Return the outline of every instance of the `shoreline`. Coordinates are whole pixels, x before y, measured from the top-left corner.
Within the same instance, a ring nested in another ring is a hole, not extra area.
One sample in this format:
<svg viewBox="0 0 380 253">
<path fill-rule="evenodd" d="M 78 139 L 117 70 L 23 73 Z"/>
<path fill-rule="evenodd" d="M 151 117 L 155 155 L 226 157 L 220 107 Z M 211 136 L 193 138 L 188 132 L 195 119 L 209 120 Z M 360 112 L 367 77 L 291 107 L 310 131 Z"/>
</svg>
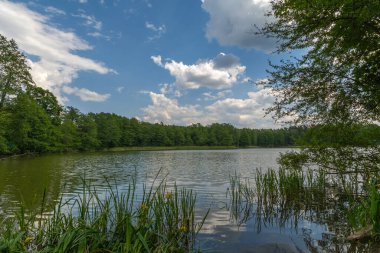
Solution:
<svg viewBox="0 0 380 253">
<path fill-rule="evenodd" d="M 76 154 L 87 153 L 110 152 L 133 152 L 154 151 L 172 151 L 181 150 L 186 151 L 186 150 L 190 151 L 195 150 L 233 150 L 256 149 L 262 149 L 285 148 L 302 148 L 302 146 L 275 146 L 277 147 L 271 146 L 266 147 L 258 146 L 248 146 L 244 147 L 228 146 L 144 146 L 142 147 L 136 146 L 132 147 L 115 147 L 103 149 L 95 150 L 85 150 L 87 151 L 72 150 L 56 152 L 50 152 L 38 153 L 32 152 L 20 154 L 1 155 L 0 160 L 10 159 L 14 159 L 33 156 L 48 155 L 55 155 Z"/>
</svg>

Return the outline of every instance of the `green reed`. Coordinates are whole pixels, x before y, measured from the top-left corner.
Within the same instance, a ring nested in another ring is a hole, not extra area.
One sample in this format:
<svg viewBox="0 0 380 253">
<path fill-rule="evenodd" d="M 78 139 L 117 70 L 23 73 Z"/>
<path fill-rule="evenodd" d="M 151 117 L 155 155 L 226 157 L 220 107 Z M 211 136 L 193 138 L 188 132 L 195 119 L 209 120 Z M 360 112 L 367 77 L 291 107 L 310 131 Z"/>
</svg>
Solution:
<svg viewBox="0 0 380 253">
<path fill-rule="evenodd" d="M 370 234 L 367 238 L 379 239 L 380 235 L 380 180 L 375 176 L 368 182 L 362 180 L 360 175 L 328 173 L 324 170 L 318 169 L 292 169 L 280 167 L 279 169 L 257 170 L 255 176 L 251 181 L 236 175 L 230 177 L 230 210 L 233 218 L 239 225 L 254 217 L 259 232 L 262 224 L 275 224 L 280 227 L 290 224 L 296 228 L 300 218 L 319 223 L 327 224 L 335 229 L 341 238 L 346 238 L 360 228 L 370 228 Z"/>
<path fill-rule="evenodd" d="M 157 184 L 156 179 L 149 188 L 144 185 L 142 194 L 137 192 L 136 182 L 133 178 L 127 189 L 123 191 L 116 189 L 110 185 L 102 195 L 92 186 L 83 181 L 83 192 L 74 198 L 65 201 L 62 197 L 50 215 L 45 213 L 45 200 L 42 200 L 40 210 L 34 214 L 26 214 L 22 207 L 15 217 L 2 218 L 0 222 L 0 252 L 55 252 L 59 253 L 70 252 L 178 252 L 196 252 L 196 238 L 208 214 L 198 221 L 195 212 L 196 195 L 190 190 L 180 189 L 176 186 L 169 188 L 164 179 Z"/>
</svg>

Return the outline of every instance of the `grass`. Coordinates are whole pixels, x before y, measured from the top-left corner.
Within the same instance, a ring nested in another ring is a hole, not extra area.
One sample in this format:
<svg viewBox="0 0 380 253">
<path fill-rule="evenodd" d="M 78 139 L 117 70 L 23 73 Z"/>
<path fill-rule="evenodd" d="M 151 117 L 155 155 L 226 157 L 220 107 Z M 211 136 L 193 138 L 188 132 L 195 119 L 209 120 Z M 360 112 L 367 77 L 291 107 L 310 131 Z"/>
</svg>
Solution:
<svg viewBox="0 0 380 253">
<path fill-rule="evenodd" d="M 237 175 L 230 177 L 230 186 L 229 190 L 231 202 L 230 207 L 232 216 L 239 225 L 255 217 L 258 232 L 261 228 L 261 224 L 282 227 L 289 223 L 296 228 L 300 218 L 321 224 L 329 224 L 329 228 L 340 238 L 349 238 L 354 231 L 368 227 L 370 231 L 366 238 L 376 242 L 380 237 L 380 187 L 379 180 L 374 179 L 364 183 L 358 188 L 358 180 L 340 175 L 334 174 L 329 174 L 322 170 L 315 170 L 309 169 L 305 170 L 280 168 L 275 170 L 269 169 L 264 172 L 257 170 L 255 178 L 250 180 Z M 362 239 L 361 234 L 356 237 Z"/>
<path fill-rule="evenodd" d="M 195 212 L 196 195 L 190 190 L 180 189 L 176 186 L 169 189 L 165 181 L 155 182 L 148 188 L 144 185 L 142 194 L 136 191 L 136 183 L 133 179 L 127 190 L 122 192 L 109 186 L 105 194 L 100 195 L 97 191 L 84 181 L 83 192 L 76 197 L 65 201 L 61 197 L 52 214 L 45 214 L 45 199 L 42 200 L 39 212 L 28 215 L 22 209 L 13 217 L 3 218 L 0 224 L 0 252 L 54 252 L 58 253 L 73 252 L 162 252 L 197 252 L 196 238 L 205 220 L 207 213 L 202 219 L 197 219 Z"/>
</svg>

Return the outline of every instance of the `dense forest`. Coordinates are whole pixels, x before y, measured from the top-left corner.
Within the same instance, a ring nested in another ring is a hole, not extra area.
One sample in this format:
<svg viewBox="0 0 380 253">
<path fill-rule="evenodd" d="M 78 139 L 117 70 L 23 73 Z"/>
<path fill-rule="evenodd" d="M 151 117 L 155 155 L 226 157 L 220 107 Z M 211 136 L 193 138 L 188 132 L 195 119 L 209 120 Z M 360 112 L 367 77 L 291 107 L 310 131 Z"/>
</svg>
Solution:
<svg viewBox="0 0 380 253">
<path fill-rule="evenodd" d="M 1 110 L 0 153 L 5 154 L 35 152 L 79 151 L 101 149 L 115 147 L 172 146 L 232 146 L 241 147 L 256 146 L 269 147 L 294 145 L 297 139 L 304 134 L 305 128 L 294 127 L 281 129 L 238 129 L 229 124 L 214 124 L 207 126 L 196 124 L 189 126 L 179 126 L 159 124 L 153 124 L 132 119 L 109 113 L 94 113 L 84 114 L 72 107 L 61 108 L 58 104 L 54 96 L 49 92 L 33 86 L 29 88 L 27 92 L 20 93 Z"/>
</svg>

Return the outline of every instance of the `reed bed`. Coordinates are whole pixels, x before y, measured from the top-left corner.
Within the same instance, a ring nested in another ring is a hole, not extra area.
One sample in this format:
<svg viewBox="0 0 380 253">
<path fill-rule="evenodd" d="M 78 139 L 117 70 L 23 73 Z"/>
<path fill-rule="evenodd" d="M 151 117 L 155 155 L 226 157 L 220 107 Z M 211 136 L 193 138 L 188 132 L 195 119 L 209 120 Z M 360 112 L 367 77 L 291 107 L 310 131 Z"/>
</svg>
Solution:
<svg viewBox="0 0 380 253">
<path fill-rule="evenodd" d="M 330 174 L 323 170 L 316 170 L 308 169 L 304 170 L 284 168 L 275 169 L 268 169 L 267 171 L 257 170 L 255 177 L 251 179 L 243 178 L 236 174 L 230 177 L 230 187 L 228 191 L 230 196 L 230 209 L 232 218 L 240 225 L 250 219 L 254 219 L 259 232 L 262 225 L 275 225 L 279 227 L 290 225 L 296 228 L 300 219 L 327 225 L 343 240 L 359 229 L 369 229 L 369 235 L 366 239 L 378 240 L 380 233 L 380 181 L 375 178 L 367 182 L 360 181 L 360 175 Z"/>
<path fill-rule="evenodd" d="M 121 191 L 110 186 L 106 192 L 100 195 L 95 188 L 83 182 L 83 192 L 74 198 L 64 201 L 62 197 L 50 215 L 46 215 L 44 198 L 38 213 L 26 214 L 22 209 L 13 217 L 2 218 L 0 224 L 0 252 L 52 252 L 56 253 L 91 252 L 192 252 L 198 251 L 196 238 L 206 218 L 207 214 L 202 219 L 197 219 L 195 212 L 196 194 L 190 190 L 180 189 L 176 186 L 169 188 L 164 180 L 154 183 L 149 187 L 143 186 L 143 192 L 137 193 L 135 180 L 131 181 L 126 191 Z"/>
</svg>

